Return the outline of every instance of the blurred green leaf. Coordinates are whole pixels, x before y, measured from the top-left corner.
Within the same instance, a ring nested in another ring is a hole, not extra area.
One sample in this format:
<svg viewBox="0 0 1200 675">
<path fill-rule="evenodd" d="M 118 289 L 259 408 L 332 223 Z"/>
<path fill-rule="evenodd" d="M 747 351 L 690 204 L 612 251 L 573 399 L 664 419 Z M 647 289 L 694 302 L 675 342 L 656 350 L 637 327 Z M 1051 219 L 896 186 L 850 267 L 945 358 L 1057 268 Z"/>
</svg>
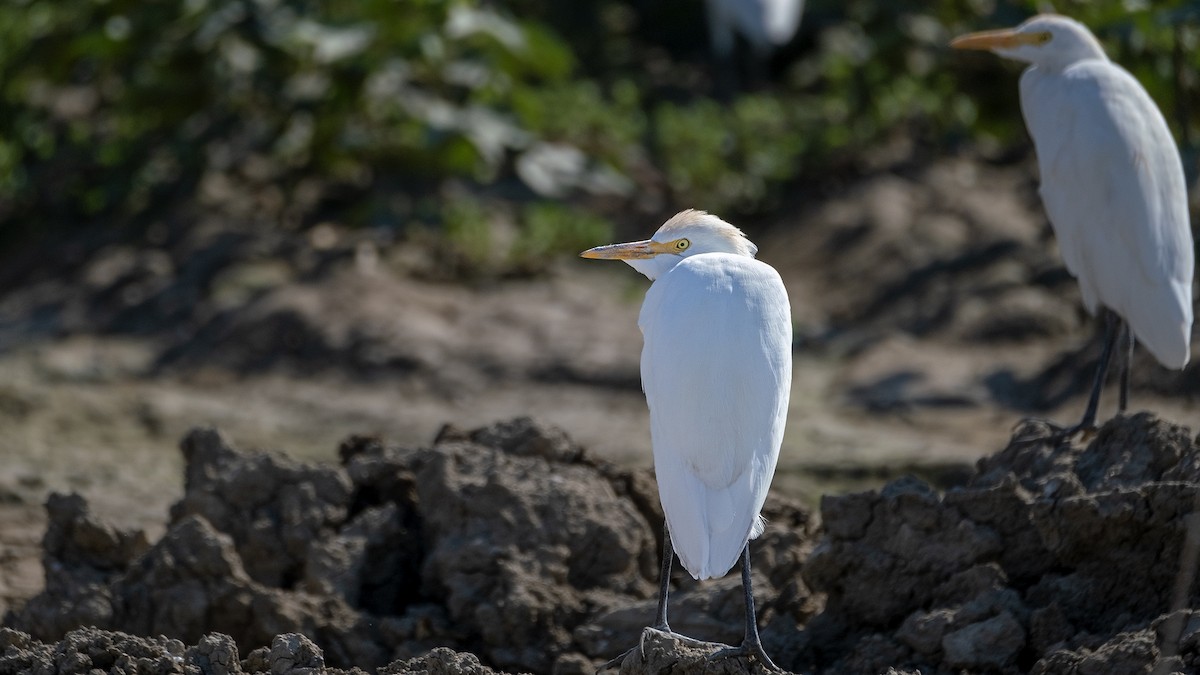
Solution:
<svg viewBox="0 0 1200 675">
<path fill-rule="evenodd" d="M 332 217 L 351 225 L 433 223 L 464 260 L 478 259 L 485 247 L 495 256 L 496 232 L 473 223 L 474 207 L 413 209 L 451 183 L 516 202 L 514 233 L 526 255 L 487 264 L 534 270 L 533 257 L 578 248 L 616 210 L 635 203 L 661 210 L 689 206 L 742 214 L 771 209 L 794 187 L 851 166 L 899 139 L 927 157 L 966 141 L 1001 147 L 1028 147 L 1016 96 L 1020 65 L 990 55 L 953 52 L 946 43 L 961 32 L 1014 25 L 1039 10 L 1041 0 L 809 0 L 799 33 L 775 82 L 721 103 L 713 98 L 713 76 L 699 0 L 580 0 L 324 0 L 53 3 L 11 0 L 0 5 L 0 239 L 100 223 L 133 228 L 161 219 L 181 203 L 228 202 L 230 191 L 200 189 L 223 185 L 279 195 L 237 211 L 262 221 L 309 223 Z M 1200 6 L 1187 0 L 1061 0 L 1057 8 L 1091 26 L 1113 57 L 1140 80 L 1165 112 L 1193 170 L 1200 140 Z M 581 152 L 583 166 L 598 167 L 648 194 L 564 192 L 563 203 L 543 202 L 514 170 L 514 161 L 545 142 Z"/>
<path fill-rule="evenodd" d="M 583 210 L 552 202 L 542 201 L 526 205 L 522 210 L 520 228 L 509 254 L 509 264 L 520 273 L 536 273 L 544 269 L 555 256 L 563 254 L 574 254 L 597 245 L 610 242 L 613 236 L 613 226 L 605 219 Z"/>
</svg>

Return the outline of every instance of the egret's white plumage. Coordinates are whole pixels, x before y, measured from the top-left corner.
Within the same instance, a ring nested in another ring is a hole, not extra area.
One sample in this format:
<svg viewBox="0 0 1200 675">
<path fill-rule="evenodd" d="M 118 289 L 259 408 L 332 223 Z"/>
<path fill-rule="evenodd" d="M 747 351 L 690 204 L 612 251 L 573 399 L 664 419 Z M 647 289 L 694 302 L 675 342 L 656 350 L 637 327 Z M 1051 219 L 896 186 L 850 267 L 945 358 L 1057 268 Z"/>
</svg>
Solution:
<svg viewBox="0 0 1200 675">
<path fill-rule="evenodd" d="M 737 561 L 748 539 L 761 535 L 760 513 L 774 472 L 782 437 L 790 387 L 791 324 L 786 293 L 778 274 L 771 267 L 746 255 L 712 252 L 684 257 L 650 287 L 638 321 L 645 337 L 641 363 L 643 385 L 650 410 L 653 451 L 660 496 L 675 548 L 685 568 L 698 580 L 723 576 Z"/>
<path fill-rule="evenodd" d="M 734 49 L 735 35 L 740 34 L 757 54 L 768 55 L 772 50 L 788 42 L 796 32 L 803 12 L 804 0 L 706 0 L 706 10 L 710 31 L 710 39 L 715 53 L 721 56 L 729 56 Z"/>
<path fill-rule="evenodd" d="M 1057 15 L 1037 15 L 1014 29 L 972 34 L 954 40 L 953 47 L 990 50 L 1000 55 L 1029 63 L 1020 80 L 1021 108 L 1036 151 L 1041 177 L 1040 192 L 1067 268 L 1079 283 L 1086 308 L 1093 314 L 1106 307 L 1116 313 L 1164 366 L 1181 369 L 1189 361 L 1192 312 L 1193 245 L 1182 164 L 1165 119 L 1148 94 L 1131 74 L 1108 59 L 1099 41 L 1079 22 Z"/>
<path fill-rule="evenodd" d="M 778 459 L 790 393 L 792 328 L 787 293 L 776 270 L 754 258 L 757 249 L 737 228 L 712 215 L 688 209 L 666 222 L 650 240 L 595 248 L 583 253 L 584 257 L 622 259 L 652 280 L 638 322 L 645 338 L 640 370 L 650 412 L 655 469 L 671 544 L 686 569 L 698 580 L 727 574 L 745 551 L 748 540 L 762 534 L 761 512 Z M 747 587 L 748 625 L 745 646 L 769 664 L 753 627 L 751 598 Z M 660 615 L 665 627 L 666 578 L 662 580 Z M 748 584 L 748 569 L 743 568 L 743 581 Z M 669 550 L 663 563 L 669 569 Z"/>
</svg>

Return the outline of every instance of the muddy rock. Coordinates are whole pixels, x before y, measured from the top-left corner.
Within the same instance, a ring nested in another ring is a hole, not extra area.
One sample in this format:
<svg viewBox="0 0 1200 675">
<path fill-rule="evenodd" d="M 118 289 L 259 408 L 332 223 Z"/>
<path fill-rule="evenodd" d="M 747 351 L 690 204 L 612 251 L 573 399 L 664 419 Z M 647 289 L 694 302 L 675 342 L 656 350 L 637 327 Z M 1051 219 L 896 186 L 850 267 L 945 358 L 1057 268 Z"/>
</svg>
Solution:
<svg viewBox="0 0 1200 675">
<path fill-rule="evenodd" d="M 46 554 L 61 562 L 64 568 L 82 574 L 90 572 L 94 578 L 103 578 L 106 574 L 124 567 L 134 558 L 148 548 L 148 543 L 141 531 L 127 531 L 119 530 L 97 519 L 90 514 L 85 500 L 76 495 L 52 494 L 46 504 L 49 521 L 44 543 Z"/>
<path fill-rule="evenodd" d="M 444 429 L 430 448 L 391 447 L 372 437 L 352 437 L 340 446 L 340 466 L 306 465 L 272 453 L 239 451 L 214 429 L 195 429 L 181 443 L 187 466 L 184 497 L 172 507 L 167 533 L 151 547 L 136 533 L 121 533 L 94 520 L 80 497 L 57 497 L 51 501 L 52 524 L 46 539 L 47 563 L 57 566 L 44 592 L 6 621 L 42 641 L 62 640 L 69 630 L 85 624 L 135 635 L 166 635 L 193 644 L 187 658 L 204 672 L 235 672 L 233 663 L 248 672 L 317 672 L 327 666 L 377 668 L 398 659 L 405 672 L 484 668 L 563 674 L 586 672 L 633 644 L 653 615 L 662 521 L 653 482 L 645 473 L 622 470 L 594 460 L 564 434 L 525 418 L 473 430 Z M 820 604 L 797 574 L 813 537 L 808 512 L 793 504 L 773 498 L 764 513 L 772 523 L 755 547 L 755 580 L 761 618 L 791 626 L 817 612 Z M 702 585 L 679 573 L 672 608 L 678 626 L 726 641 L 740 639 L 743 611 L 737 576 Z M 439 646 L 474 654 L 435 651 Z"/>
<path fill-rule="evenodd" d="M 349 477 L 340 468 L 303 465 L 284 456 L 262 452 L 239 453 L 214 429 L 197 429 L 188 434 L 180 446 L 186 459 L 185 496 L 171 508 L 171 519 L 177 522 L 191 515 L 198 515 L 232 538 L 249 576 L 259 582 L 274 587 L 291 587 L 302 577 L 311 543 L 328 537 L 346 519 L 352 487 Z"/>
<path fill-rule="evenodd" d="M 631 649 L 620 662 L 619 673 L 623 675 L 633 675 L 645 673 L 677 673 L 691 675 L 739 675 L 771 672 L 756 660 L 740 658 L 709 658 L 727 645 L 683 638 L 646 628 L 641 634 L 635 648 Z"/>
<path fill-rule="evenodd" d="M 880 672 L 890 666 L 920 669 L 923 673 L 980 672 L 1148 672 L 1159 658 L 1162 641 L 1155 633 L 1172 604 L 1171 590 L 1181 577 L 1180 554 L 1188 517 L 1198 506 L 1197 446 L 1187 429 L 1144 414 L 1111 419 L 1087 445 L 1040 443 L 1024 428 L 1004 451 L 980 461 L 976 474 L 966 486 L 938 493 L 916 479 L 900 479 L 878 491 L 825 498 L 821 506 L 826 535 L 803 567 L 802 576 L 814 591 L 827 593 L 827 606 L 792 641 L 800 646 L 798 660 L 821 672 L 857 673 Z M 1176 662 L 1194 658 L 1195 644 L 1182 637 Z M 1195 595 L 1181 599 L 1194 607 Z"/>
<path fill-rule="evenodd" d="M 945 635 L 941 642 L 946 664 L 951 667 L 981 670 L 999 670 L 1014 664 L 1025 643 L 1025 632 L 1023 626 L 1007 611 L 988 619 L 968 625 Z"/>
<path fill-rule="evenodd" d="M 213 633 L 202 636 L 195 645 L 187 646 L 180 640 L 163 637 L 149 638 L 87 627 L 71 631 L 55 644 L 43 644 L 24 633 L 0 627 L 0 674 L 51 673 L 89 675 L 99 672 L 122 674 L 163 675 L 366 675 L 361 669 L 344 670 L 325 667 L 320 649 L 303 635 L 287 634 L 275 636 L 270 647 L 255 649 L 247 659 L 239 661 L 237 647 L 228 635 Z"/>
<path fill-rule="evenodd" d="M 913 478 L 890 483 L 882 492 L 823 499 L 823 514 L 830 537 L 816 548 L 804 573 L 809 585 L 828 591 L 827 610 L 859 625 L 890 626 L 914 609 L 930 602 L 941 584 L 981 562 L 997 556 L 1002 549 L 1002 539 L 992 528 L 966 520 L 953 510 L 943 508 L 942 498 L 930 486 Z"/>
<path fill-rule="evenodd" d="M 62 672 L 333 673 L 337 667 L 381 668 L 388 673 L 584 673 L 635 646 L 620 662 L 621 672 L 742 673 L 761 668 L 752 658 L 708 659 L 721 645 L 740 642 L 743 607 L 738 575 L 699 584 L 675 570 L 669 617 L 673 628 L 693 639 L 684 640 L 644 630 L 653 615 L 661 518 L 650 477 L 597 462 L 560 432 L 519 418 L 472 431 L 446 427 L 429 448 L 392 447 L 373 437 L 353 437 L 341 445 L 339 466 L 307 466 L 272 454 L 240 452 L 213 430 L 196 430 L 185 439 L 188 494 L 175 506 L 167 533 L 152 545 L 97 521 L 80 497 L 55 496 L 46 538 L 47 590 L 5 621 L 24 632 L 0 630 L 0 673 L 54 670 Z M 1088 443 L 1046 443 L 1024 428 L 1005 449 L 983 460 L 965 484 L 941 492 L 914 477 L 895 480 L 879 490 L 824 498 L 820 535 L 804 508 L 773 497 L 764 510 L 769 528 L 752 547 L 754 588 L 764 646 L 777 663 L 790 671 L 818 673 L 1033 673 L 1190 672 L 1200 666 L 1200 616 L 1189 570 L 1180 570 L 1188 528 L 1200 525 L 1200 451 L 1189 430 L 1145 414 L 1111 419 Z M 232 503 L 245 504 L 247 517 L 238 519 Z M 274 550 L 276 560 L 247 563 Z"/>
<path fill-rule="evenodd" d="M 270 664 L 270 670 L 273 675 L 281 675 L 323 669 L 325 665 L 323 655 L 320 649 L 302 634 L 294 633 L 274 637 L 267 659 Z"/>
<path fill-rule="evenodd" d="M 797 573 L 811 549 L 814 538 L 814 524 L 806 510 L 794 503 L 773 497 L 768 499 L 763 512 L 768 522 L 765 533 L 751 544 L 754 593 L 758 617 L 769 654 L 792 648 L 788 641 L 797 629 L 822 608 L 821 598 L 812 593 Z M 738 644 L 744 632 L 744 600 L 738 568 L 722 579 L 697 582 L 675 564 L 667 618 L 674 630 L 690 637 L 715 643 Z M 641 640 L 644 628 L 651 622 L 657 607 L 656 593 L 641 600 L 616 604 L 594 615 L 574 631 L 575 640 L 586 654 L 601 662 L 616 656 Z"/>
<path fill-rule="evenodd" d="M 43 542 L 43 565 L 46 576 L 46 591 L 32 599 L 21 609 L 22 625 L 35 636 L 60 636 L 77 624 L 111 626 L 114 612 L 111 584 L 136 556 L 144 552 L 149 546 L 142 532 L 119 530 L 98 519 L 90 512 L 86 500 L 77 495 L 52 494 L 45 504 L 49 520 Z"/>
<path fill-rule="evenodd" d="M 188 661 L 194 664 L 206 675 L 232 675 L 241 671 L 237 645 L 230 636 L 218 633 L 203 635 L 197 643 L 186 650 L 185 657 Z"/>
<path fill-rule="evenodd" d="M 184 662 L 185 645 L 178 640 L 162 637 L 146 638 L 91 628 L 83 628 L 68 632 L 57 644 L 47 645 L 34 640 L 27 634 L 7 628 L 0 628 L 0 647 L 4 647 L 0 660 L 0 673 L 52 672 L 67 675 L 99 672 L 164 674 L 199 672 L 195 667 L 189 670 Z"/>
<path fill-rule="evenodd" d="M 490 447 L 454 440 L 445 441 L 418 459 L 417 490 L 419 503 L 430 506 L 422 512 L 427 553 L 422 568 L 422 583 L 444 600 L 452 620 L 478 635 L 494 663 L 502 667 L 548 671 L 554 654 L 571 650 L 570 628 L 582 621 L 589 607 L 614 593 L 643 597 L 652 593 L 654 531 L 629 501 L 620 499 L 605 476 L 587 463 L 551 460 L 579 452 L 551 437 L 530 443 L 528 423 L 519 423 L 508 430 L 494 429 L 475 435 L 484 439 L 501 434 L 510 442 Z"/>
<path fill-rule="evenodd" d="M 425 655 L 404 661 L 397 661 L 379 670 L 379 675 L 492 675 L 497 672 L 482 664 L 477 657 L 469 653 L 461 653 L 442 647 L 430 651 Z"/>
<path fill-rule="evenodd" d="M 187 640 L 197 640 L 212 626 L 219 626 L 244 645 L 271 642 L 277 633 L 295 630 L 321 639 L 328 651 L 340 660 L 373 666 L 385 663 L 390 654 L 379 643 L 379 632 L 368 619 L 338 599 L 268 587 L 251 579 L 243 567 L 230 537 L 219 532 L 200 516 L 189 516 L 171 526 L 165 536 L 124 575 L 112 585 L 114 596 L 120 600 L 120 609 L 114 616 L 114 624 L 132 633 L 175 635 Z"/>
</svg>

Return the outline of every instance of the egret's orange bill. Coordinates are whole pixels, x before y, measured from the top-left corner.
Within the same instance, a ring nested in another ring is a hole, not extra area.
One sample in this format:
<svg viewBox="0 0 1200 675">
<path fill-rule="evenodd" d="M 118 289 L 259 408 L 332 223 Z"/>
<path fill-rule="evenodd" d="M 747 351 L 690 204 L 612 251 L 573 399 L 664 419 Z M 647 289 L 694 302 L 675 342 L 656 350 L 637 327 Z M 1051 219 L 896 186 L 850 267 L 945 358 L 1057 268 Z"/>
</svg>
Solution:
<svg viewBox="0 0 1200 675">
<path fill-rule="evenodd" d="M 672 253 L 676 251 L 669 244 L 650 240 L 616 244 L 596 247 L 580 253 L 580 257 L 596 259 L 643 259 L 650 258 L 663 253 Z"/>
<path fill-rule="evenodd" d="M 989 50 L 996 49 L 1011 49 L 1039 42 L 1042 37 L 1036 33 L 1020 33 L 1010 29 L 1002 29 L 972 33 L 957 37 L 951 41 L 950 46 L 957 49 Z"/>
</svg>

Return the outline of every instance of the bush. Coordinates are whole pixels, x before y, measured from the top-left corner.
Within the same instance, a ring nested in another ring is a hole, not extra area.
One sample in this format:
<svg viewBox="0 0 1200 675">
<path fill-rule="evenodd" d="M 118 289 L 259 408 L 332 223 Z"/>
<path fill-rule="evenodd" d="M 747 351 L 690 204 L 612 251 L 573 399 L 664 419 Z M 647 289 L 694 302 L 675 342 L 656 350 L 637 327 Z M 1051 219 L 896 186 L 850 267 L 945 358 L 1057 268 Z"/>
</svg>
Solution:
<svg viewBox="0 0 1200 675">
<path fill-rule="evenodd" d="M 772 87 L 719 104 L 712 94 L 703 22 L 694 3 L 666 0 L 651 6 L 631 0 L 582 0 L 569 6 L 549 0 L 514 0 L 494 5 L 475 0 L 202 0 L 166 3 L 107 0 L 61 3 L 13 0 L 0 6 L 0 239 L 90 225 L 140 228 L 190 204 L 231 210 L 228 188 L 276 193 L 274 199 L 250 199 L 238 216 L 288 227 L 330 218 L 347 224 L 397 227 L 429 219 L 471 260 L 483 249 L 467 241 L 488 229 L 465 221 L 478 214 L 426 203 L 449 181 L 517 202 L 518 222 L 566 250 L 576 248 L 600 217 L 633 204 L 625 188 L 583 201 L 578 186 L 551 195 L 533 185 L 515 191 L 514 158 L 545 140 L 578 149 L 589 163 L 645 190 L 668 189 L 665 211 L 684 206 L 748 213 L 772 209 L 785 189 L 848 166 L 886 140 L 905 137 L 929 156 L 964 142 L 1027 148 L 1017 100 L 1016 65 L 988 55 L 952 53 L 946 43 L 957 33 L 1016 24 L 1038 9 L 1036 0 L 990 3 L 969 0 L 810 0 L 788 63 Z M 1115 59 L 1130 68 L 1164 109 L 1193 166 L 1200 118 L 1193 100 L 1200 75 L 1200 9 L 1187 1 L 1069 0 L 1059 9 L 1092 25 Z M 526 238 L 527 249 L 555 252 Z M 528 259 L 512 263 L 522 269 L 537 269 Z"/>
<path fill-rule="evenodd" d="M 206 173 L 218 172 L 291 191 L 303 176 L 356 187 L 370 182 L 377 171 L 428 179 L 460 175 L 483 180 L 496 176 L 508 146 L 519 141 L 520 131 L 501 114 L 517 83 L 562 81 L 572 69 L 571 53 L 543 27 L 524 25 L 468 3 L 432 0 L 329 2 L 254 2 L 243 0 L 142 3 L 131 0 L 61 4 L 15 0 L 0 9 L 0 222 L 9 233 L 15 225 L 33 231 L 94 221 L 124 224 L 161 216 L 165 203 L 191 193 Z"/>
</svg>

